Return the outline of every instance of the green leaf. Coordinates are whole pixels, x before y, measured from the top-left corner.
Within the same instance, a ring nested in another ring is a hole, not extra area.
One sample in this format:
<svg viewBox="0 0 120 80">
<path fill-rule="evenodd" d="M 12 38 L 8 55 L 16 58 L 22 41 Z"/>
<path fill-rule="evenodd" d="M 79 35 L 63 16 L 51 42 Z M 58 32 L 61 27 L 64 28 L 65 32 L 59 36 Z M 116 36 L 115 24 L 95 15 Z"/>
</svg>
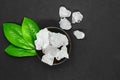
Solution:
<svg viewBox="0 0 120 80">
<path fill-rule="evenodd" d="M 18 47 L 26 49 L 32 49 L 32 47 L 30 47 L 24 39 L 22 35 L 22 30 L 21 26 L 13 23 L 4 23 L 3 26 L 3 28 L 5 36 L 9 42 Z"/>
<path fill-rule="evenodd" d="M 26 49 L 18 48 L 12 45 L 9 45 L 5 50 L 6 53 L 11 56 L 18 57 L 23 57 L 36 56 L 36 51 L 34 50 L 30 50 Z"/>
<path fill-rule="evenodd" d="M 25 16 L 22 24 L 22 30 L 23 38 L 27 41 L 29 45 L 34 46 L 34 41 L 36 38 L 36 34 L 39 30 L 39 26 L 35 23 L 37 22 L 35 22 L 31 19 L 26 17 Z"/>
</svg>

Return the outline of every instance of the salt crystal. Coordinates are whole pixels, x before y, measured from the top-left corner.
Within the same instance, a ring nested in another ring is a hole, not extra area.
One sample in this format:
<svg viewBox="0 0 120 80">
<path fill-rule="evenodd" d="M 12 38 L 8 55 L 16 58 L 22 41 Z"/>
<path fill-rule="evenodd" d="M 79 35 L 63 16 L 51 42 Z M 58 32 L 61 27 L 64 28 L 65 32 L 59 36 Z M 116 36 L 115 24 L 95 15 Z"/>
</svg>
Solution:
<svg viewBox="0 0 120 80">
<path fill-rule="evenodd" d="M 40 60 L 47 64 L 52 66 L 54 61 L 54 57 L 50 54 L 46 54 L 42 56 L 42 60 Z"/>
<path fill-rule="evenodd" d="M 50 45 L 51 45 L 58 48 L 64 45 L 68 45 L 68 40 L 66 36 L 60 33 L 58 33 L 50 32 L 49 35 L 50 36 L 49 39 Z"/>
<path fill-rule="evenodd" d="M 71 13 L 71 11 L 67 9 L 63 6 L 62 5 L 59 9 L 59 14 L 61 18 L 68 17 L 70 17 Z"/>
<path fill-rule="evenodd" d="M 73 12 L 72 17 L 72 23 L 80 23 L 81 20 L 82 22 L 83 16 L 78 10 L 77 12 Z"/>
<path fill-rule="evenodd" d="M 35 40 L 35 42 L 36 50 L 40 50 L 46 48 L 49 44 L 49 39 L 48 41 L 49 36 L 48 38 L 49 34 L 49 30 L 48 32 L 47 28 L 40 30 L 36 35 L 37 40 Z M 43 36 L 43 34 L 44 34 L 44 35 Z"/>
<path fill-rule="evenodd" d="M 46 54 L 51 54 L 54 58 L 56 54 L 59 50 L 57 47 L 54 47 L 49 45 L 46 49 L 43 50 L 43 53 Z"/>
<path fill-rule="evenodd" d="M 71 23 L 70 22 L 70 21 L 65 18 L 61 18 L 60 22 L 59 23 L 61 28 L 67 30 L 71 29 L 72 27 Z"/>
<path fill-rule="evenodd" d="M 67 52 L 67 47 L 65 46 L 64 45 L 58 53 L 57 51 L 56 58 L 58 60 L 60 60 L 64 58 L 69 58 L 69 56 Z"/>
<path fill-rule="evenodd" d="M 74 31 L 73 33 L 77 39 L 83 39 L 85 36 L 86 35 L 82 32 L 78 30 Z"/>
</svg>

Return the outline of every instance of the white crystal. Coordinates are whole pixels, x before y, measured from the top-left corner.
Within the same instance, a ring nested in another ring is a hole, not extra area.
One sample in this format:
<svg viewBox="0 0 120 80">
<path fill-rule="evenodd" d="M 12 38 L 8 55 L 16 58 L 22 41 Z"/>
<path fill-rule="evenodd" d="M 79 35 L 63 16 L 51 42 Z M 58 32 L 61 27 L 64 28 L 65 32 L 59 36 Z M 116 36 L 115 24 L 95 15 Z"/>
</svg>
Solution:
<svg viewBox="0 0 120 80">
<path fill-rule="evenodd" d="M 59 50 L 57 47 L 54 47 L 49 45 L 46 49 L 43 50 L 43 53 L 46 54 L 51 54 L 54 58 L 56 54 Z"/>
<path fill-rule="evenodd" d="M 57 51 L 56 58 L 58 60 L 60 60 L 64 58 L 69 58 L 69 56 L 67 52 L 67 47 L 65 46 L 64 45 L 58 53 Z"/>
<path fill-rule="evenodd" d="M 46 54 L 42 56 L 42 60 L 40 60 L 47 64 L 52 66 L 54 61 L 54 57 L 50 54 Z"/>
<path fill-rule="evenodd" d="M 59 23 L 61 28 L 67 30 L 71 29 L 72 27 L 71 23 L 70 22 L 70 21 L 65 18 L 61 18 Z"/>
<path fill-rule="evenodd" d="M 72 23 L 80 23 L 82 21 L 83 17 L 83 16 L 78 10 L 77 12 L 73 12 L 72 15 Z"/>
<path fill-rule="evenodd" d="M 49 44 L 49 30 L 48 32 L 47 28 L 40 30 L 36 35 L 37 40 L 35 40 L 35 45 L 37 50 L 40 50 L 46 48 Z"/>
<path fill-rule="evenodd" d="M 63 6 L 62 5 L 59 9 L 59 16 L 62 18 L 66 17 L 70 17 L 71 13 L 71 11 L 67 9 Z"/>
<path fill-rule="evenodd" d="M 77 39 L 83 39 L 85 36 L 86 35 L 82 32 L 78 30 L 75 30 L 73 33 Z"/>
<path fill-rule="evenodd" d="M 49 39 L 50 45 L 51 45 L 58 48 L 64 45 L 68 45 L 68 40 L 66 36 L 60 33 L 58 33 L 50 32 L 49 35 L 50 35 Z"/>
</svg>

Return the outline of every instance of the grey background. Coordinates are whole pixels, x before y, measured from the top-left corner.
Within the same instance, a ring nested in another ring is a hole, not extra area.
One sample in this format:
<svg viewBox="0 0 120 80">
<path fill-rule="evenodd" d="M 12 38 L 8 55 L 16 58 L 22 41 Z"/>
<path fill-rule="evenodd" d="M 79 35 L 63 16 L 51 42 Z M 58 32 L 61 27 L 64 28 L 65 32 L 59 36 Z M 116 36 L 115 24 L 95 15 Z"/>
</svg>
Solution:
<svg viewBox="0 0 120 80">
<path fill-rule="evenodd" d="M 120 1 L 118 0 L 0 0 L 0 80 L 120 80 Z M 42 29 L 43 28 L 47 26 L 58 26 L 59 28 L 58 23 L 59 19 L 58 10 L 61 5 L 65 5 L 66 7 L 72 11 L 74 11 L 78 10 L 84 15 L 84 19 L 83 20 L 80 24 L 74 24 L 72 30 L 66 32 L 70 35 L 72 42 L 72 50 L 70 59 L 68 60 L 64 63 L 58 66 L 55 66 L 51 67 L 45 64 L 44 64 L 37 59 L 37 57 L 19 58 L 14 58 L 9 56 L 5 54 L 4 50 L 7 46 L 9 43 L 5 38 L 3 34 L 3 28 L 2 24 L 5 22 L 15 22 L 19 24 L 20 24 L 24 16 L 34 19 L 39 25 Z M 80 29 L 86 33 L 86 38 L 83 40 L 78 40 L 73 36 L 72 32 L 77 29 Z"/>
</svg>

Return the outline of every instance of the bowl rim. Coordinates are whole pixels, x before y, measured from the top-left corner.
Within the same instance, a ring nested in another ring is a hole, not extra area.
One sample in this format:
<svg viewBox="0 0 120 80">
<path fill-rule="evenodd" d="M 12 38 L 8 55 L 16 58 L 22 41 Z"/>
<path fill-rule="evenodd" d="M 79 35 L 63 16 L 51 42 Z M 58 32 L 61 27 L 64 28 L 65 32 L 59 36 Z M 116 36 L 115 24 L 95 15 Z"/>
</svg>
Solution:
<svg viewBox="0 0 120 80">
<path fill-rule="evenodd" d="M 71 48 L 71 41 L 70 37 L 67 32 L 60 28 L 56 27 L 44 27 L 48 29 L 48 30 L 53 28 L 56 29 L 61 30 L 64 34 L 64 36 L 65 34 L 68 39 L 69 45 L 70 46 L 68 52 L 70 58 Z M 67 58 L 63 58 L 63 60 L 57 63 L 53 63 L 52 67 L 53 66 L 58 65 L 63 63 L 63 62 L 67 61 Z M 36 51 L 38 59 L 42 60 L 40 59 L 42 59 Z M 52 32 L 53 32 L 53 31 L 52 30 Z"/>
</svg>

